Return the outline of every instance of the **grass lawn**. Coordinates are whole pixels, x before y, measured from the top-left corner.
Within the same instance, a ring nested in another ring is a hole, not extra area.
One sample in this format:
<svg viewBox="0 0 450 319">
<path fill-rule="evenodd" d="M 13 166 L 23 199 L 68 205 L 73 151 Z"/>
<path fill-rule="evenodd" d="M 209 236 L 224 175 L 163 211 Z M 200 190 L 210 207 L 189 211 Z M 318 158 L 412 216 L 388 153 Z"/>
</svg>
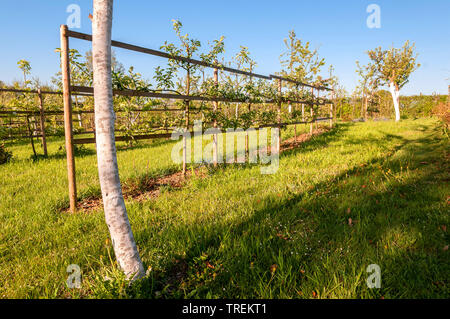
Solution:
<svg viewBox="0 0 450 319">
<path fill-rule="evenodd" d="M 204 176 L 191 178 L 183 188 L 162 187 L 159 196 L 145 201 L 126 201 L 129 217 L 143 262 L 149 270 L 149 277 L 129 288 L 115 263 L 102 208 L 72 214 L 62 211 L 68 204 L 65 155 L 58 149 L 64 146 L 63 138 L 49 141 L 49 158 L 31 161 L 31 147 L 26 142 L 7 145 L 14 155 L 13 161 L 0 167 L 0 298 L 98 298 L 103 297 L 184 298 L 450 298 L 449 217 L 449 144 L 437 119 L 418 119 L 393 122 L 341 123 L 332 130 L 305 142 L 299 148 L 282 153 L 278 173 L 264 176 L 257 165 L 231 165 L 217 170 L 204 168 Z M 147 177 L 155 177 L 179 170 L 180 166 L 170 161 L 173 142 L 162 141 L 117 151 L 122 184 L 133 184 Z M 100 195 L 94 146 L 90 145 L 79 150 L 76 160 L 79 199 Z M 68 289 L 66 267 L 78 263 L 82 272 L 81 289 Z M 381 269 L 381 289 L 368 289 L 366 267 L 377 263 Z M 292 128 L 282 135 L 292 136 Z"/>
</svg>

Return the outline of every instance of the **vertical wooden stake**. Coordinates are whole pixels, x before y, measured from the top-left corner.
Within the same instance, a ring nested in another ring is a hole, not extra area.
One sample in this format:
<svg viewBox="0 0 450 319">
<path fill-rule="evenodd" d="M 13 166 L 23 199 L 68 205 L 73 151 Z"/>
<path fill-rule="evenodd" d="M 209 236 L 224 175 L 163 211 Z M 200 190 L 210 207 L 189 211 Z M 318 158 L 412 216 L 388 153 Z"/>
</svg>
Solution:
<svg viewBox="0 0 450 319">
<path fill-rule="evenodd" d="M 334 91 L 332 91 L 331 95 L 330 112 L 330 116 L 329 125 L 331 129 L 333 126 L 333 111 L 334 95 Z"/>
<path fill-rule="evenodd" d="M 278 89 L 279 99 L 277 107 L 277 113 L 278 131 L 277 147 L 277 151 L 278 155 L 280 153 L 281 137 L 281 108 L 282 104 L 281 100 L 282 88 L 282 83 L 281 79 L 278 79 Z"/>
<path fill-rule="evenodd" d="M 40 87 L 38 90 L 39 105 L 40 113 L 40 119 L 41 137 L 43 146 L 44 156 L 48 156 L 46 140 L 45 125 L 45 119 L 44 108 L 43 99 Z"/>
<path fill-rule="evenodd" d="M 77 113 L 78 123 L 80 128 L 83 128 L 82 119 L 81 113 Z"/>
<path fill-rule="evenodd" d="M 318 128 L 318 123 L 316 120 L 315 123 L 316 131 Z M 319 97 L 320 91 L 318 90 L 317 89 L 317 95 L 319 99 Z"/>
<path fill-rule="evenodd" d="M 69 40 L 67 34 L 68 29 L 66 25 L 61 25 L 60 30 L 61 52 L 61 66 L 63 90 L 64 114 L 65 141 L 69 188 L 69 194 L 70 208 L 71 212 L 75 212 L 76 208 L 77 192 L 76 187 L 75 164 L 73 149 L 73 139 L 72 116 L 71 94 L 70 89 L 70 71 L 69 48 Z"/>
<path fill-rule="evenodd" d="M 313 132 L 313 123 L 314 121 L 313 116 L 314 112 L 313 114 L 313 108 L 314 104 L 313 102 L 310 106 L 310 114 L 311 118 L 310 127 L 310 133 L 312 136 Z M 314 92 L 312 87 L 311 90 L 312 100 L 314 100 Z"/>
<path fill-rule="evenodd" d="M 218 158 L 218 140 L 217 142 L 218 137 L 216 133 L 214 134 L 213 135 L 213 164 L 215 168 L 217 166 Z M 217 129 L 217 120 L 218 102 L 214 100 L 213 105 L 214 116 L 213 127 Z M 214 68 L 214 81 L 216 88 L 217 90 L 218 88 L 218 68 Z M 217 65 L 217 60 L 215 62 Z"/>
<path fill-rule="evenodd" d="M 246 129 L 245 138 L 245 154 L 244 154 L 246 159 L 250 159 L 249 139 L 249 135 L 247 130 Z M 250 114 L 251 110 L 251 101 L 248 105 L 248 111 Z M 251 82 L 251 77 L 250 80 Z"/>
<path fill-rule="evenodd" d="M 31 129 L 30 120 L 29 122 L 29 117 L 28 115 L 26 116 L 28 132 L 30 139 L 33 152 L 35 158 L 37 156 L 34 144 L 33 135 L 34 135 Z"/>
<path fill-rule="evenodd" d="M 184 178 L 186 176 L 187 158 L 187 139 L 185 135 L 183 135 L 183 166 L 182 170 Z M 186 133 L 189 132 L 189 100 L 185 100 L 185 119 Z M 187 73 L 186 82 L 186 95 L 190 95 L 190 72 L 188 69 Z M 190 160 L 191 158 L 191 154 L 189 154 Z M 190 143 L 190 138 L 189 141 Z"/>
</svg>

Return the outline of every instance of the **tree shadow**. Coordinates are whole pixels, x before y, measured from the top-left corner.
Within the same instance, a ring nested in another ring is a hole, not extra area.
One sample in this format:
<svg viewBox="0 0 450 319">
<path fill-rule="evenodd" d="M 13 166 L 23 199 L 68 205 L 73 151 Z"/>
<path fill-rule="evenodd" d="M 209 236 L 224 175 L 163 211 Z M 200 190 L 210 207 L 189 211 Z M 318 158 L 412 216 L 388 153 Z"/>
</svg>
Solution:
<svg viewBox="0 0 450 319">
<path fill-rule="evenodd" d="M 449 239 L 448 233 L 438 229 L 449 221 L 439 206 L 442 201 L 442 194 L 436 193 L 436 187 L 447 178 L 441 167 L 434 165 L 423 167 L 416 161 L 411 169 L 420 169 L 420 174 L 402 177 L 402 164 L 411 159 L 414 153 L 424 151 L 430 163 L 442 160 L 430 148 L 430 139 L 426 137 L 414 141 L 414 145 L 399 136 L 387 134 L 386 138 L 400 141 L 388 156 L 376 157 L 317 184 L 306 191 L 290 195 L 287 199 L 276 201 L 268 196 L 262 203 L 263 207 L 238 223 L 234 221 L 221 222 L 215 221 L 207 225 L 178 225 L 170 230 L 172 236 L 186 239 L 186 254 L 182 256 L 173 255 L 167 259 L 163 271 L 152 273 L 152 286 L 142 286 L 141 294 L 154 298 L 156 290 L 163 297 L 169 298 L 178 297 L 272 298 L 313 297 L 311 289 L 315 286 L 317 292 L 326 285 L 331 290 L 330 282 L 344 289 L 353 289 L 348 297 L 439 298 L 448 297 L 448 280 L 449 262 L 445 252 L 440 249 Z M 380 264 L 383 280 L 381 289 L 367 289 L 365 268 L 371 263 Z M 150 241 L 153 234 L 142 232 L 137 235 L 141 246 Z M 312 143 L 329 143 L 332 137 L 340 137 L 339 130 Z M 371 181 L 379 180 L 383 184 L 381 188 L 366 186 Z M 321 297 L 334 297 L 333 293 L 325 291 Z M 186 234 L 201 234 L 195 239 Z M 358 138 L 347 143 L 361 143 Z M 363 279 L 355 279 L 357 275 L 362 275 Z M 303 288 L 301 296 L 298 290 Z"/>
<path fill-rule="evenodd" d="M 330 143 L 343 137 L 349 129 L 355 123 L 336 123 L 334 127 L 330 130 L 326 132 L 319 135 L 314 135 L 308 140 L 300 144 L 295 148 L 287 150 L 281 153 L 280 158 L 286 157 L 313 150 L 318 147 L 322 147 L 326 146 Z"/>
</svg>

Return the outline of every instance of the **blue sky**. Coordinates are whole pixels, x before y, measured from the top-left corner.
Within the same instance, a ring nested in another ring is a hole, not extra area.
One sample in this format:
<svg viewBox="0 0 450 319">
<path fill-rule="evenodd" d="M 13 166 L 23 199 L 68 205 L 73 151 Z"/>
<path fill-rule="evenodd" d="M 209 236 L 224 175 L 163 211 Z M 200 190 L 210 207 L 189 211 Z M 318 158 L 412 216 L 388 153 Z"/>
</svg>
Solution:
<svg viewBox="0 0 450 319">
<path fill-rule="evenodd" d="M 355 60 L 367 63 L 366 51 L 377 46 L 387 48 L 393 45 L 399 47 L 408 39 L 415 42 L 421 65 L 401 92 L 408 95 L 421 93 L 428 94 L 435 92 L 446 94 L 450 76 L 450 0 L 369 0 L 344 0 L 250 1 L 136 1 L 114 0 L 113 39 L 156 49 L 166 40 L 176 41 L 171 26 L 171 19 L 182 20 L 185 32 L 198 39 L 204 44 L 224 34 L 227 59 L 235 54 L 241 45 L 247 46 L 258 65 L 256 72 L 266 74 L 273 73 L 280 70 L 279 56 L 284 50 L 283 40 L 287 35 L 289 30 L 294 29 L 300 38 L 311 42 L 312 46 L 317 48 L 328 64 L 334 64 L 336 74 L 349 92 L 356 86 Z M 31 61 L 33 76 L 37 76 L 46 83 L 59 69 L 58 55 L 53 50 L 59 46 L 59 24 L 65 24 L 68 16 L 66 9 L 69 4 L 78 4 L 81 9 L 81 28 L 75 31 L 91 33 L 91 25 L 87 15 L 92 12 L 92 0 L 13 0 L 2 0 L 0 6 L 0 80 L 8 82 L 22 77 L 16 63 L 20 58 Z M 165 65 L 163 59 L 133 52 L 116 49 L 117 58 L 126 66 L 132 65 L 148 79 L 152 78 L 154 65 Z M 381 6 L 381 29 L 370 29 L 366 26 L 367 6 L 372 3 Z M 74 39 L 70 45 L 83 52 L 90 48 L 90 43 Z"/>
</svg>

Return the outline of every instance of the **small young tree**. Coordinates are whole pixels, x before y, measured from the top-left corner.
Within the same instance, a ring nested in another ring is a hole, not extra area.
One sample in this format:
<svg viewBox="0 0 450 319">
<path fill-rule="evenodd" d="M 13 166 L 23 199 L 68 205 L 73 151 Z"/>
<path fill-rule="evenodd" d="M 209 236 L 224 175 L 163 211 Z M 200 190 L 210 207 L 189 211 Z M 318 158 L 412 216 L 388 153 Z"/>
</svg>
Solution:
<svg viewBox="0 0 450 319">
<path fill-rule="evenodd" d="M 27 81 L 27 74 L 28 76 L 31 72 L 31 66 L 29 61 L 22 59 L 17 62 L 19 68 L 22 70 L 24 79 L 24 86 L 27 86 L 28 82 Z"/>
<path fill-rule="evenodd" d="M 357 60 L 356 62 L 357 68 L 356 72 L 359 76 L 359 86 L 362 97 L 361 102 L 361 117 L 366 119 L 368 107 L 368 101 L 370 97 L 372 97 L 379 84 L 379 79 L 375 75 L 376 70 L 373 64 L 369 64 L 361 66 Z"/>
<path fill-rule="evenodd" d="M 321 67 L 326 64 L 324 58 L 320 58 L 317 49 L 312 50 L 310 47 L 310 42 L 303 43 L 301 39 L 298 39 L 294 30 L 289 31 L 289 38 L 284 40 L 286 50 L 280 57 L 280 61 L 283 68 L 282 75 L 301 82 L 315 82 L 315 77 L 320 71 Z"/>
<path fill-rule="evenodd" d="M 400 120 L 399 97 L 399 91 L 409 80 L 411 73 L 417 69 L 421 65 L 416 62 L 417 56 L 414 51 L 414 44 L 410 45 L 408 40 L 406 41 L 402 48 L 392 48 L 388 50 L 383 50 L 379 47 L 373 50 L 367 52 L 373 64 L 375 75 L 380 81 L 383 84 L 388 85 L 391 93 L 394 105 L 396 122 Z"/>
<path fill-rule="evenodd" d="M 320 73 L 321 67 L 325 65 L 325 59 L 319 57 L 318 50 L 310 48 L 310 42 L 303 43 L 301 39 L 297 38 L 295 31 L 291 29 L 288 38 L 284 39 L 286 50 L 280 57 L 280 61 L 282 68 L 281 75 L 283 76 L 299 82 L 321 84 L 321 78 L 317 75 Z M 289 90 L 288 94 L 293 100 L 306 99 L 313 100 L 313 93 L 311 89 L 288 82 L 286 85 Z M 317 114 L 317 105 L 310 105 L 311 115 Z M 304 106 L 302 103 L 302 121 L 304 118 Z M 295 117 L 296 112 L 292 113 Z"/>
</svg>

